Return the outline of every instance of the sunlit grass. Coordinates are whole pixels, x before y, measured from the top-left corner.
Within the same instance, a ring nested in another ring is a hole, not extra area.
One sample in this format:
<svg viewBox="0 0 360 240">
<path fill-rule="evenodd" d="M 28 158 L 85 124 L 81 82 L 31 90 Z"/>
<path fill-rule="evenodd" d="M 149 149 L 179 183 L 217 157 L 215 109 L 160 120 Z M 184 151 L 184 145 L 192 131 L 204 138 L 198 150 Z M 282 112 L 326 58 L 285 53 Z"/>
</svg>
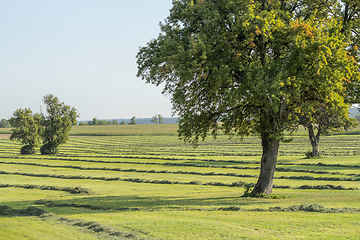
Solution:
<svg viewBox="0 0 360 240">
<path fill-rule="evenodd" d="M 253 135 L 240 142 L 223 135 L 214 140 L 210 137 L 196 148 L 179 140 L 176 133 L 177 125 L 137 125 L 135 126 L 115 126 L 75 127 L 68 143 L 60 146 L 59 154 L 54 156 L 32 155 L 19 155 L 21 144 L 0 138 L 0 184 L 4 184 L 0 194 L 0 205 L 5 205 L 17 209 L 23 209 L 33 206 L 67 217 L 93 221 L 146 238 L 181 239 L 262 239 L 265 233 L 268 239 L 319 238 L 340 239 L 356 239 L 360 230 L 359 213 L 268 212 L 253 212 L 254 209 L 269 210 L 270 206 L 284 208 L 304 204 L 318 204 L 324 207 L 337 209 L 350 208 L 360 209 L 359 190 L 321 190 L 295 189 L 301 186 L 320 186 L 324 185 L 339 186 L 346 188 L 360 188 L 360 181 L 355 181 L 359 175 L 360 155 L 359 135 L 344 135 L 322 136 L 320 147 L 322 158 L 305 159 L 305 152 L 311 148 L 305 131 L 296 134 L 290 143 L 282 143 L 279 150 L 278 169 L 275 173 L 273 194 L 284 197 L 279 199 L 263 198 L 242 198 L 246 187 L 230 187 L 235 181 L 256 184 L 262 150 L 259 138 Z M 14 227 L 8 224 L 5 230 L 0 229 L 0 235 L 13 239 L 25 238 L 36 239 L 37 235 L 27 235 L 25 229 L 17 226 L 21 224 L 27 224 L 40 232 L 44 231 L 44 239 L 57 239 L 60 231 L 72 232 L 79 239 L 90 239 L 84 231 L 60 222 L 43 221 L 36 217 L 0 217 L 0 222 L 10 219 Z M 74 194 L 61 190 L 67 187 L 88 189 L 90 194 Z M 29 189 L 27 185 L 53 187 L 57 190 Z M 220 208 L 237 207 L 244 211 L 219 211 Z M 37 224 L 42 223 L 48 231 Z"/>
</svg>

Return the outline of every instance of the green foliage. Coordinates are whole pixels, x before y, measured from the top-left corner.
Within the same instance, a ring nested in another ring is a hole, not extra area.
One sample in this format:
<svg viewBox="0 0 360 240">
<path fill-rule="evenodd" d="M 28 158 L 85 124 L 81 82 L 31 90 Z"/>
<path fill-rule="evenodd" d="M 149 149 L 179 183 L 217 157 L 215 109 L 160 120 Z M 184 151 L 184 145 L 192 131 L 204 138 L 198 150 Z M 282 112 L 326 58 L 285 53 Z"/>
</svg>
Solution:
<svg viewBox="0 0 360 240">
<path fill-rule="evenodd" d="M 44 144 L 40 147 L 40 151 L 42 155 L 54 155 L 58 153 L 58 149 L 56 145 L 52 145 L 49 141 L 49 143 Z"/>
<path fill-rule="evenodd" d="M 79 115 L 76 109 L 64 104 L 64 102 L 59 102 L 58 98 L 50 94 L 45 96 L 44 97 L 44 102 L 46 106 L 47 115 L 42 115 L 42 124 L 44 128 L 41 135 L 43 140 L 43 145 L 41 149 L 41 154 L 55 154 L 59 145 L 67 142 L 72 125 L 76 125 L 76 119 Z"/>
<path fill-rule="evenodd" d="M 20 152 L 22 155 L 29 154 L 33 154 L 35 153 L 35 149 L 34 146 L 28 145 L 26 145 L 22 147 L 20 151 Z"/>
<path fill-rule="evenodd" d="M 97 118 L 93 118 L 93 120 L 88 122 L 88 123 L 84 125 L 87 125 L 91 126 L 100 125 L 118 125 L 118 124 L 117 120 L 110 121 L 104 120 L 98 120 Z"/>
<path fill-rule="evenodd" d="M 305 153 L 305 157 L 308 159 L 312 157 L 312 151 L 310 150 Z"/>
<path fill-rule="evenodd" d="M 135 117 L 136 119 L 135 115 L 134 118 L 133 116 L 128 124 L 131 125 L 135 125 L 136 124 Z"/>
<path fill-rule="evenodd" d="M 328 102 L 332 105 L 340 104 L 342 106 L 347 93 L 345 87 L 349 81 L 358 82 L 356 61 L 350 58 L 346 49 L 350 44 L 341 33 L 341 24 L 334 19 L 322 18 L 321 13 L 306 18 L 296 17 L 305 13 L 309 6 L 304 2 L 302 7 L 296 8 L 288 2 L 282 4 L 278 1 L 264 4 L 239 0 L 237 1 L 222 1 L 218 3 L 211 1 L 194 2 L 190 1 L 174 1 L 170 15 L 161 26 L 161 35 L 138 52 L 138 76 L 155 85 L 165 83 L 164 92 L 171 94 L 174 110 L 181 116 L 179 134 L 182 138 L 196 144 L 200 138 L 205 138 L 209 130 L 215 135 L 219 129 L 218 120 L 223 121 L 221 127 L 229 134 L 247 135 L 253 132 L 270 134 L 270 138 L 281 139 L 285 130 L 295 127 L 297 122 L 295 113 L 309 100 Z M 336 4 L 330 7 L 336 8 Z M 297 12 L 300 8 L 303 12 Z"/>
<path fill-rule="evenodd" d="M 120 125 L 126 125 L 126 123 L 123 119 L 123 121 L 121 121 Z"/>
<path fill-rule="evenodd" d="M 12 133 L 10 137 L 11 140 L 16 140 L 20 142 L 25 145 L 21 150 L 21 154 L 34 154 L 34 147 L 38 146 L 40 142 L 40 137 L 42 133 L 43 129 L 41 122 L 41 116 L 38 114 L 33 114 L 30 109 L 26 108 L 27 109 L 17 109 L 9 120 L 9 122 L 12 126 Z"/>
<path fill-rule="evenodd" d="M 156 124 L 163 124 L 164 122 L 162 115 L 158 114 L 156 116 L 155 114 L 152 118 L 151 122 L 155 123 Z"/>
<path fill-rule="evenodd" d="M 215 138 L 220 130 L 231 136 L 236 135 L 243 138 L 253 133 L 258 134 L 262 139 L 264 167 L 259 177 L 259 184 L 254 190 L 268 193 L 271 192 L 271 181 L 278 151 L 279 141 L 283 140 L 286 132 L 295 130 L 299 125 L 298 113 L 311 116 L 312 110 L 313 102 L 324 103 L 327 108 L 338 106 L 342 110 L 351 102 L 360 100 L 358 95 L 360 83 L 357 60 L 351 55 L 356 55 L 359 51 L 349 52 L 354 41 L 344 29 L 346 24 L 338 14 L 331 15 L 329 11 L 342 13 L 342 6 L 334 2 L 327 3 L 325 9 L 322 1 L 249 1 L 243 0 L 203 1 L 175 0 L 169 16 L 161 26 L 161 34 L 138 51 L 137 57 L 138 69 L 137 76 L 154 85 L 164 84 L 164 93 L 172 96 L 173 109 L 180 116 L 179 125 L 179 137 L 187 142 L 197 145 L 200 140 L 204 140 L 210 131 Z"/>
<path fill-rule="evenodd" d="M 0 128 L 9 128 L 10 126 L 9 122 L 5 119 L 1 119 L 0 124 Z"/>
</svg>

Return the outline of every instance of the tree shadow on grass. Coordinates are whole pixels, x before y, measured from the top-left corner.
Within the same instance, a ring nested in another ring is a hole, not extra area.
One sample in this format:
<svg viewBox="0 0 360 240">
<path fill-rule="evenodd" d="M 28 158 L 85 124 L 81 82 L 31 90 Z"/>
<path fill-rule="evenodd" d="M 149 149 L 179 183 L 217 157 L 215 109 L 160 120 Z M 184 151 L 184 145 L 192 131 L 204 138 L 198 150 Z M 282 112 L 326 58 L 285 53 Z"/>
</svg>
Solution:
<svg viewBox="0 0 360 240">
<path fill-rule="evenodd" d="M 264 200 L 235 197 L 196 198 L 174 197 L 166 197 L 160 196 L 144 197 L 132 195 L 125 196 L 90 197 L 79 198 L 70 200 L 58 200 L 52 201 L 44 200 L 40 200 L 33 202 L 39 207 L 41 207 L 58 214 L 77 214 L 95 212 L 101 213 L 102 212 L 135 211 L 173 210 L 215 210 L 223 207 L 236 206 L 240 207 L 241 206 L 256 204 L 268 204 L 269 202 Z"/>
</svg>

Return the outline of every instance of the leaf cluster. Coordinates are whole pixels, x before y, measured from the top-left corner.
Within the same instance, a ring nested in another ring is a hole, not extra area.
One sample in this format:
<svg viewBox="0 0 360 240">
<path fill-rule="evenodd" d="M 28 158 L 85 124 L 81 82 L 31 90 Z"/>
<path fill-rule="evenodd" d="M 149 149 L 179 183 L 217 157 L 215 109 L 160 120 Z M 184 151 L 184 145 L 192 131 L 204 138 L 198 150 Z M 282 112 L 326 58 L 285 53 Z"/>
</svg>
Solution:
<svg viewBox="0 0 360 240">
<path fill-rule="evenodd" d="M 352 101 L 359 99 L 359 71 L 356 57 L 358 53 L 353 46 L 356 42 L 347 33 L 346 28 L 354 29 L 357 25 L 353 17 L 348 22 L 341 17 L 345 10 L 342 3 L 338 1 L 298 1 L 280 0 L 270 1 L 238 0 L 205 0 L 201 1 L 177 0 L 173 4 L 169 17 L 161 25 L 161 34 L 140 50 L 137 56 L 138 70 L 137 76 L 141 77 L 148 82 L 156 85 L 165 84 L 163 93 L 171 95 L 174 112 L 180 116 L 179 125 L 179 136 L 186 141 L 196 144 L 200 139 L 205 139 L 210 131 L 215 137 L 220 129 L 231 136 L 235 135 L 242 138 L 252 133 L 268 135 L 270 139 L 283 140 L 285 130 L 293 131 L 300 124 L 299 113 L 311 115 L 313 104 L 322 104 L 329 109 L 339 106 L 339 110 L 331 113 L 342 115 L 346 119 L 343 109 Z M 344 2 L 351 5 L 354 11 L 355 4 Z"/>
</svg>

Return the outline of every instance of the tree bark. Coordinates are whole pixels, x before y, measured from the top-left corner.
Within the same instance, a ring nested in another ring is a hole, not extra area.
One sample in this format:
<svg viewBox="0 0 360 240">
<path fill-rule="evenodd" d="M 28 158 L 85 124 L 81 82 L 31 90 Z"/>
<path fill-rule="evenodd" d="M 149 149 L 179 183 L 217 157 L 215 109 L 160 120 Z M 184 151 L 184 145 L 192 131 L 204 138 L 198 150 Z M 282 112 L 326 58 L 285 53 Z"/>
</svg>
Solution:
<svg viewBox="0 0 360 240">
<path fill-rule="evenodd" d="M 261 160 L 261 168 L 259 178 L 251 194 L 261 193 L 269 195 L 272 193 L 274 175 L 277 162 L 277 158 L 279 145 L 279 140 L 270 139 L 269 134 L 261 134 L 263 152 Z"/>
<path fill-rule="evenodd" d="M 319 156 L 319 152 L 320 134 L 320 129 L 318 129 L 318 131 L 316 135 L 315 136 L 314 130 L 312 126 L 308 126 L 309 138 L 310 142 L 312 146 L 312 152 L 311 157 L 315 157 Z"/>
</svg>

